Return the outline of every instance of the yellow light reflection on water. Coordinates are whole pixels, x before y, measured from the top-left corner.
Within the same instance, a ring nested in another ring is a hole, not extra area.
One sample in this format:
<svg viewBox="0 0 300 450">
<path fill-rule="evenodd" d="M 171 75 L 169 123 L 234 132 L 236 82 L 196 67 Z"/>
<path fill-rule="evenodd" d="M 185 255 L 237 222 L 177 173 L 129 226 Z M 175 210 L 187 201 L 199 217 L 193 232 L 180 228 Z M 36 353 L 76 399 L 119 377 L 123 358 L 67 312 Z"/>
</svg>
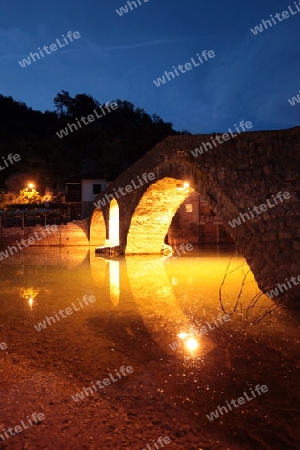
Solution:
<svg viewBox="0 0 300 450">
<path fill-rule="evenodd" d="M 34 299 L 33 298 L 29 298 L 28 300 L 28 304 L 30 308 L 31 310 L 32 308 L 34 303 Z"/>
<path fill-rule="evenodd" d="M 217 340 L 212 338 L 214 333 L 227 332 L 230 328 L 238 326 L 239 320 L 244 327 L 244 317 L 249 320 L 262 314 L 273 302 L 263 295 L 251 310 L 247 310 L 252 298 L 259 291 L 251 271 L 245 284 L 237 305 L 237 300 L 245 274 L 249 270 L 244 257 L 230 254 L 213 255 L 204 253 L 197 256 L 178 258 L 165 264 L 158 255 L 126 255 L 125 260 L 120 263 L 120 271 L 127 275 L 122 278 L 122 289 L 129 289 L 139 314 L 143 318 L 143 323 L 152 339 L 166 352 L 179 358 L 197 360 L 212 350 L 217 344 Z M 121 308 L 127 307 L 123 300 L 119 305 L 119 298 L 121 289 L 119 269 L 114 261 L 110 261 L 111 267 L 109 271 L 110 293 L 111 302 Z M 101 282 L 99 275 L 106 272 L 100 260 L 92 257 L 96 261 L 91 264 L 93 275 Z M 236 318 L 233 325 L 233 319 L 218 321 L 218 317 L 224 318 L 225 312 Z M 207 333 L 200 331 L 203 326 L 209 327 Z M 220 303 L 220 286 L 222 286 L 222 303 Z M 227 270 L 227 275 L 224 283 L 224 275 Z M 143 275 L 137 276 L 141 271 Z"/>
<path fill-rule="evenodd" d="M 183 343 L 186 350 L 187 350 L 191 353 L 195 352 L 198 348 L 200 344 L 198 340 L 196 339 L 192 333 L 181 332 L 177 335 L 178 337 L 178 338 L 184 341 Z"/>
<path fill-rule="evenodd" d="M 120 265 L 119 261 L 117 261 L 109 260 L 109 278 L 110 294 L 110 298 L 112 303 L 115 307 L 118 306 L 120 298 Z"/>
<path fill-rule="evenodd" d="M 188 334 L 184 332 L 182 332 L 178 334 L 178 337 L 183 340 L 188 337 Z"/>
<path fill-rule="evenodd" d="M 25 299 L 26 300 L 29 307 L 31 309 L 33 308 L 35 301 L 35 299 L 38 295 L 40 291 L 39 289 L 35 289 L 31 287 L 29 288 L 20 288 L 20 297 Z"/>
<path fill-rule="evenodd" d="M 199 347 L 199 342 L 193 337 L 189 337 L 189 338 L 185 340 L 184 344 L 188 351 L 193 352 Z"/>
</svg>

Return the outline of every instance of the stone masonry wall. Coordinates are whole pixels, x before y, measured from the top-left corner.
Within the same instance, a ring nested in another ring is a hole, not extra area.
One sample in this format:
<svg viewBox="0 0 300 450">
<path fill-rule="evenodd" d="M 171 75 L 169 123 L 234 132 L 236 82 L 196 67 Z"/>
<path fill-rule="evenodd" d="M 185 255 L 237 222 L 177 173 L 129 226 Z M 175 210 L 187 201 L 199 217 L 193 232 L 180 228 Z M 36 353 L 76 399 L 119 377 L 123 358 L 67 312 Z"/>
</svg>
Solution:
<svg viewBox="0 0 300 450">
<path fill-rule="evenodd" d="M 65 225 L 57 225 L 57 231 L 53 232 L 49 235 L 44 227 L 39 226 L 24 228 L 19 227 L 3 228 L 0 229 L 0 245 L 3 249 L 10 245 L 15 245 L 16 240 L 21 241 L 22 239 L 27 240 L 31 237 L 35 239 L 35 243 L 30 246 L 89 246 L 89 242 L 88 238 L 89 232 L 89 224 L 87 218 L 86 220 L 82 220 L 71 222 Z M 41 240 L 37 240 L 34 233 L 36 233 L 39 238 L 43 237 Z M 42 231 L 47 235 L 44 239 Z M 50 233 L 51 228 L 48 228 Z"/>
</svg>

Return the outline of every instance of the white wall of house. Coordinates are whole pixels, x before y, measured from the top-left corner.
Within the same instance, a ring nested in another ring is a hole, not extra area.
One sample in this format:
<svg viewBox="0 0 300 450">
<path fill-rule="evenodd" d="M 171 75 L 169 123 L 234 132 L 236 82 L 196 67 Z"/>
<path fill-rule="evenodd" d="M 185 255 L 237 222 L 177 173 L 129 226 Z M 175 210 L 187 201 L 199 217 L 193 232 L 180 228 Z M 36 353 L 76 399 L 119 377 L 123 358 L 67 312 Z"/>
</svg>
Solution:
<svg viewBox="0 0 300 450">
<path fill-rule="evenodd" d="M 106 180 L 100 179 L 82 179 L 81 190 L 81 201 L 84 202 L 93 202 L 95 198 L 98 194 L 94 192 L 94 185 L 101 185 L 101 189 L 102 193 L 105 189 L 107 184 Z"/>
</svg>

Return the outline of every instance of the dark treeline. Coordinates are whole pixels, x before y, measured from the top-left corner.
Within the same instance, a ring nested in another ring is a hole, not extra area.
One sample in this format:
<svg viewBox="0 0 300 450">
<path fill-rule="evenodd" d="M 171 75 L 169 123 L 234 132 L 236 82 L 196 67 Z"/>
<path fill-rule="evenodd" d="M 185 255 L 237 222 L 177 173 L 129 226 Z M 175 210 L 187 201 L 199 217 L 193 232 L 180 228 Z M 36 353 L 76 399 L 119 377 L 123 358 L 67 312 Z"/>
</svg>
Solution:
<svg viewBox="0 0 300 450">
<path fill-rule="evenodd" d="M 128 101 L 116 100 L 118 108 L 105 116 L 60 139 L 56 133 L 77 119 L 92 114 L 94 109 L 98 109 L 104 105 L 88 94 L 79 94 L 72 98 L 67 91 L 61 91 L 54 99 L 55 111 L 40 112 L 28 107 L 25 103 L 15 101 L 12 97 L 0 96 L 0 161 L 10 153 L 17 153 L 22 157 L 20 161 L 0 171 L 0 187 L 5 187 L 8 178 L 13 176 L 17 179 L 26 176 L 35 180 L 39 189 L 49 186 L 62 185 L 65 179 L 72 176 L 78 176 L 91 173 L 112 180 L 159 142 L 170 135 L 181 134 L 174 130 L 171 123 L 165 122 L 155 114 L 151 116 L 142 109 L 136 107 Z"/>
</svg>

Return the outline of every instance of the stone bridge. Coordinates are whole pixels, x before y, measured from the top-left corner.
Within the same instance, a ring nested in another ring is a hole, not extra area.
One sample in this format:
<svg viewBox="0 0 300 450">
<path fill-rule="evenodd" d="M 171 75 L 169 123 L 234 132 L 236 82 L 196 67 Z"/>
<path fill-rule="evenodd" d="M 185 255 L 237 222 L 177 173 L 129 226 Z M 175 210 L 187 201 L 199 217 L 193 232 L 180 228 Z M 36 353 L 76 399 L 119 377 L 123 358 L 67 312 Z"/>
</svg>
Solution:
<svg viewBox="0 0 300 450">
<path fill-rule="evenodd" d="M 120 246 L 122 252 L 129 254 L 140 253 L 159 253 L 173 217 L 182 202 L 195 190 L 207 200 L 214 213 L 220 217 L 246 259 L 261 289 L 266 290 L 293 277 L 300 275 L 300 264 L 299 193 L 300 127 L 287 130 L 242 133 L 215 147 L 212 143 L 217 135 L 188 135 L 169 137 L 157 145 L 115 180 L 95 201 L 98 206 L 93 209 L 90 219 L 90 246 L 104 245 L 106 238 Z M 300 284 L 287 291 L 288 298 L 294 301 L 300 296 Z M 203 143 L 211 143 L 212 148 L 196 156 L 191 153 Z M 240 225 L 233 227 L 228 222 L 248 211 L 249 221 L 245 215 Z M 279 193 L 289 192 L 290 197 L 281 201 L 275 195 Z M 252 209 L 263 204 L 268 206 L 264 209 L 255 214 Z"/>
</svg>

